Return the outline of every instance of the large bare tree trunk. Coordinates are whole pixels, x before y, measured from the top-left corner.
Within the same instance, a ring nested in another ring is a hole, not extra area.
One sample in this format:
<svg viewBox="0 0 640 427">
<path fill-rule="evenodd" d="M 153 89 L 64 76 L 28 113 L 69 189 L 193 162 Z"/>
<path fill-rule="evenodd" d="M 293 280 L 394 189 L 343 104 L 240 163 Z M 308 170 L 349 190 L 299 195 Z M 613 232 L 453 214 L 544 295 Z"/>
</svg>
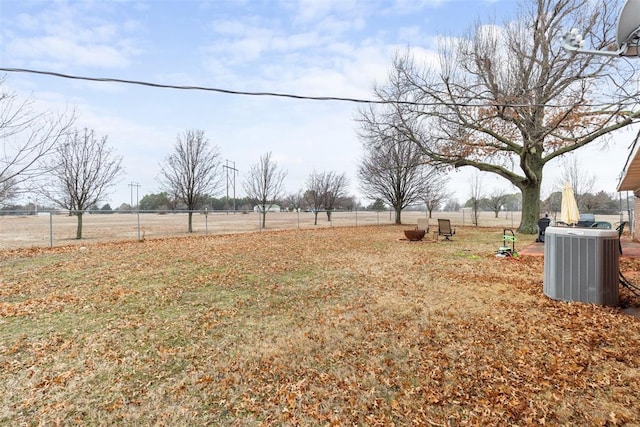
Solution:
<svg viewBox="0 0 640 427">
<path fill-rule="evenodd" d="M 540 200 L 541 186 L 540 183 L 536 184 L 531 184 L 521 187 L 522 195 L 522 204 L 523 206 L 521 223 L 518 231 L 522 233 L 531 234 L 537 233 L 537 223 L 540 218 Z"/>
<path fill-rule="evenodd" d="M 81 212 L 77 212 L 77 222 L 76 239 L 80 240 L 81 238 L 82 240 L 83 222 L 83 213 Z"/>
</svg>

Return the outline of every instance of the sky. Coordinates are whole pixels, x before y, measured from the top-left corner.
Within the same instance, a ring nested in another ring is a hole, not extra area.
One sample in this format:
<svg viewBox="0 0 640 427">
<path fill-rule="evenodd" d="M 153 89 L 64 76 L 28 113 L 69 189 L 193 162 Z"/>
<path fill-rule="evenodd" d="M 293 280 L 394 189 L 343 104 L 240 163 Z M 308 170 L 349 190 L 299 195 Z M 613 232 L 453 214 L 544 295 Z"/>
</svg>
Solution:
<svg viewBox="0 0 640 427">
<path fill-rule="evenodd" d="M 144 81 L 169 85 L 190 85 L 251 92 L 275 92 L 302 95 L 372 99 L 373 84 L 384 82 L 395 52 L 409 48 L 424 55 L 435 52 L 437 37 L 463 35 L 477 20 L 500 23 L 516 14 L 516 0 L 162 0 L 134 1 L 0 0 L 0 67 L 35 69 L 72 75 Z M 364 203 L 355 173 L 363 153 L 357 134 L 357 103 L 330 101 L 318 101 L 155 88 L 117 83 L 92 82 L 21 73 L 6 73 L 4 85 L 22 96 L 33 98 L 41 108 L 59 111 L 76 109 L 76 127 L 94 129 L 98 135 L 108 137 L 109 145 L 123 159 L 124 174 L 105 199 L 114 208 L 144 195 L 163 191 L 158 180 L 162 162 L 172 151 L 178 135 L 190 129 L 199 129 L 220 151 L 222 162 L 236 168 L 235 196 L 243 197 L 242 183 L 251 167 L 268 151 L 286 173 L 285 186 L 289 194 L 302 189 L 313 170 L 345 173 L 350 181 L 349 193 Z M 595 189 L 614 194 L 634 134 L 623 130 L 606 145 L 587 147 L 576 154 L 582 167 L 597 179 Z M 470 197 L 471 169 L 464 168 L 449 174 L 449 190 L 461 203 Z M 559 189 L 560 162 L 550 163 L 545 170 L 543 197 Z M 487 189 L 517 192 L 507 181 L 486 173 L 480 178 Z M 223 185 L 218 196 L 234 195 L 234 187 Z"/>
</svg>

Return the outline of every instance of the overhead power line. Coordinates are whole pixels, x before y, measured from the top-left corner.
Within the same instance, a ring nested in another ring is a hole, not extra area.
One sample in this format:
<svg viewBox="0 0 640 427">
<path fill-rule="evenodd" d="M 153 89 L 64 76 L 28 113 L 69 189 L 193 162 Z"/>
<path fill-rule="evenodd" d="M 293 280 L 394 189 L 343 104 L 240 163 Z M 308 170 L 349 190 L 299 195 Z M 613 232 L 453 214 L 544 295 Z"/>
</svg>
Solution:
<svg viewBox="0 0 640 427">
<path fill-rule="evenodd" d="M 65 74 L 51 71 L 17 68 L 0 67 L 0 71 L 12 73 L 24 73 L 42 75 L 74 80 L 127 84 L 157 88 L 181 90 L 206 91 L 234 95 L 253 96 L 276 97 L 302 100 L 347 102 L 363 104 L 397 104 L 419 106 L 447 106 L 483 108 L 490 107 L 499 107 L 522 108 L 540 106 L 563 108 L 575 107 L 575 104 L 543 104 L 488 103 L 482 104 L 477 103 L 443 102 L 425 102 L 394 100 L 377 100 L 347 97 L 327 96 L 312 96 L 287 93 L 271 92 L 242 91 L 203 86 L 164 84 L 145 81 L 104 77 L 94 77 Z M 583 104 L 584 107 L 610 107 L 613 103 L 595 103 L 593 104 Z"/>
<path fill-rule="evenodd" d="M 338 101 L 358 103 L 383 104 L 389 103 L 388 101 L 380 100 L 371 100 L 345 97 L 323 96 L 311 96 L 272 92 L 262 92 L 242 91 L 202 86 L 181 85 L 165 84 L 143 81 L 103 77 L 92 77 L 72 75 L 49 71 L 38 70 L 17 68 L 7 68 L 1 67 L 0 71 L 16 73 L 26 73 L 44 75 L 68 79 L 90 81 L 128 84 L 159 88 L 182 90 L 206 91 L 226 94 L 252 96 L 279 97 L 306 100 L 329 101 Z"/>
</svg>

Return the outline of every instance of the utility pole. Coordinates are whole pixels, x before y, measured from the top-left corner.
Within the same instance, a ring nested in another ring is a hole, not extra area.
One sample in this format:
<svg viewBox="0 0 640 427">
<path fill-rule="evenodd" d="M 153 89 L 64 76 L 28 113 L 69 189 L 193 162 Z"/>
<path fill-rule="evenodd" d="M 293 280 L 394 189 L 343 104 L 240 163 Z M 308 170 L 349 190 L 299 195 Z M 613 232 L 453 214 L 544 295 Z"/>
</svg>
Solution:
<svg viewBox="0 0 640 427">
<path fill-rule="evenodd" d="M 139 189 L 142 186 L 138 183 L 136 182 L 132 182 L 128 184 L 131 189 L 131 203 L 130 205 L 133 212 L 133 207 L 138 205 Z M 136 188 L 136 205 L 133 204 L 133 189 Z"/>
<path fill-rule="evenodd" d="M 139 202 L 139 188 L 142 186 L 138 183 L 136 182 L 132 182 L 128 185 L 131 187 L 131 207 L 133 211 L 133 189 L 135 186 L 136 190 L 136 201 L 137 223 L 137 227 L 138 241 L 141 241 L 140 215 Z"/>
<path fill-rule="evenodd" d="M 236 207 L 236 195 L 235 190 L 236 186 L 236 182 L 235 178 L 238 171 L 235 167 L 235 162 L 230 161 L 226 160 L 223 167 L 226 171 L 226 200 L 228 204 L 229 199 L 230 173 L 232 174 L 231 179 L 232 188 L 233 192 L 233 210 L 235 215 Z M 229 166 L 231 162 L 232 166 Z"/>
</svg>

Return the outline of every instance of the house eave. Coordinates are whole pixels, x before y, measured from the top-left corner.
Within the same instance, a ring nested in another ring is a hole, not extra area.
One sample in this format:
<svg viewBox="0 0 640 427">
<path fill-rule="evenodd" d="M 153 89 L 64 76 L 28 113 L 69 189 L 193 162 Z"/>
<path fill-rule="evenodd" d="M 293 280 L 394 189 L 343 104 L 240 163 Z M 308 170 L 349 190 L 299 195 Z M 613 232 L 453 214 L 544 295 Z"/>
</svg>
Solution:
<svg viewBox="0 0 640 427">
<path fill-rule="evenodd" d="M 639 149 L 640 145 L 636 139 L 636 144 L 635 144 L 624 168 L 623 173 L 618 185 L 617 191 L 629 191 L 640 192 L 640 153 Z"/>
</svg>

